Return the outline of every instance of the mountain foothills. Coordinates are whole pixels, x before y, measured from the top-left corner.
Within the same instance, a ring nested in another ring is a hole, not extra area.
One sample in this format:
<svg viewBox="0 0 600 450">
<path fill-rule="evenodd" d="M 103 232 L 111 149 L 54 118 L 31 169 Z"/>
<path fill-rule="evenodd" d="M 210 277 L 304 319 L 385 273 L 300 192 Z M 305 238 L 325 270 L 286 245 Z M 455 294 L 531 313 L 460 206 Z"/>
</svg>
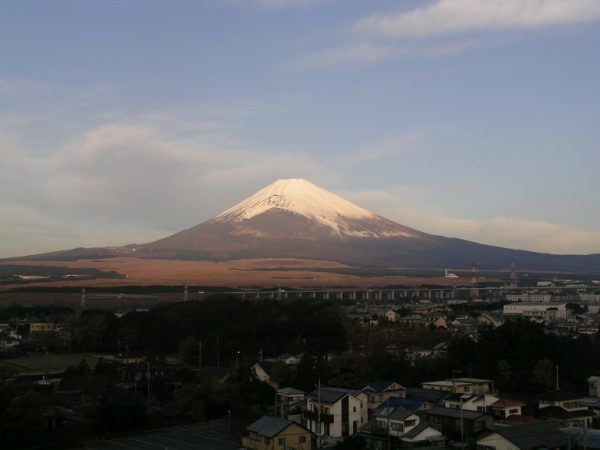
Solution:
<svg viewBox="0 0 600 450">
<path fill-rule="evenodd" d="M 356 266 L 426 268 L 469 267 L 473 260 L 482 269 L 506 268 L 512 258 L 518 259 L 519 268 L 531 270 L 568 271 L 600 271 L 600 255 L 558 255 L 538 253 L 480 244 L 465 240 L 432 235 L 401 225 L 360 207 L 337 195 L 302 179 L 283 179 L 275 182 L 238 204 L 205 222 L 154 242 L 139 245 L 133 244 L 122 247 L 80 248 L 18 258 L 22 260 L 70 260 L 124 256 L 140 258 L 189 260 L 223 260 L 265 258 L 301 258 L 336 261 Z"/>
</svg>

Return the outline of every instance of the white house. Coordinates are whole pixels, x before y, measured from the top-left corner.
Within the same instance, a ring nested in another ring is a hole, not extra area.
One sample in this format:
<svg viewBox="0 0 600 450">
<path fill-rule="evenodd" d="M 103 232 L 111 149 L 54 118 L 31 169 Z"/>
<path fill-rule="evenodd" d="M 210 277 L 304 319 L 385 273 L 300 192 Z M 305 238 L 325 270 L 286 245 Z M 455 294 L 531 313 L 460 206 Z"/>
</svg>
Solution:
<svg viewBox="0 0 600 450">
<path fill-rule="evenodd" d="M 322 387 L 307 394 L 305 417 L 307 429 L 318 434 L 335 438 L 340 438 L 353 435 L 367 422 L 368 415 L 367 400 L 367 394 L 362 391 L 328 387 Z"/>
<path fill-rule="evenodd" d="M 473 411 L 486 412 L 488 408 L 499 400 L 499 398 L 493 395 L 487 394 L 478 394 L 466 393 L 464 394 L 452 394 L 444 400 L 444 407 L 448 408 L 461 409 L 468 411 Z"/>
</svg>

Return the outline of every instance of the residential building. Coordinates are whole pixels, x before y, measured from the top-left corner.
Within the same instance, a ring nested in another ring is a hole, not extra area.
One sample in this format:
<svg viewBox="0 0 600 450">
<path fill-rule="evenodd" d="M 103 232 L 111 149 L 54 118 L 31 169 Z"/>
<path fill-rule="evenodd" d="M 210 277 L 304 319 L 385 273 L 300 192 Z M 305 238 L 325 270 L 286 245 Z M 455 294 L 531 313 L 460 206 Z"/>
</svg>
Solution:
<svg viewBox="0 0 600 450">
<path fill-rule="evenodd" d="M 422 389 L 427 389 L 447 392 L 452 393 L 465 393 L 486 394 L 492 391 L 493 380 L 484 379 L 468 378 L 455 378 L 446 380 L 425 382 L 421 383 Z"/>
<path fill-rule="evenodd" d="M 370 413 L 375 410 L 386 401 L 391 398 L 404 398 L 406 395 L 406 388 L 403 386 L 391 380 L 375 380 L 374 382 L 362 389 L 362 392 L 366 393 L 368 397 L 368 409 Z"/>
<path fill-rule="evenodd" d="M 399 407 L 382 406 L 375 414 L 373 419 L 362 429 L 360 434 L 367 442 L 368 448 L 379 449 L 383 449 L 387 448 L 387 442 L 392 440 L 395 442 L 405 443 L 406 446 L 439 446 L 445 444 L 445 438 L 442 433 L 429 425 L 427 421 L 423 421 L 420 416 L 413 411 Z"/>
<path fill-rule="evenodd" d="M 247 449 L 258 450 L 285 450 L 289 449 L 306 450 L 317 449 L 319 444 L 313 433 L 300 424 L 286 419 L 277 418 L 269 416 L 264 416 L 246 428 L 246 435 L 242 437 L 242 446 Z"/>
<path fill-rule="evenodd" d="M 30 323 L 30 334 L 38 334 L 51 333 L 55 331 L 55 324 L 53 323 L 41 322 L 36 322 L 34 323 Z"/>
<path fill-rule="evenodd" d="M 306 393 L 303 391 L 290 387 L 287 387 L 276 390 L 277 400 L 277 404 L 276 404 L 279 417 L 289 418 L 290 413 L 296 413 L 304 406 Z"/>
<path fill-rule="evenodd" d="M 339 438 L 354 435 L 367 421 L 368 415 L 368 395 L 360 390 L 355 390 L 327 387 L 322 387 L 307 395 L 306 408 L 304 414 L 307 428 L 316 434 Z"/>
<path fill-rule="evenodd" d="M 406 401 L 417 402 L 421 405 L 421 409 L 426 409 L 430 408 L 434 406 L 438 406 L 450 393 L 448 391 L 436 390 L 417 388 L 408 387 L 406 391 Z"/>
<path fill-rule="evenodd" d="M 548 293 L 536 293 L 525 292 L 517 294 L 506 294 L 506 300 L 510 302 L 525 302 L 546 303 L 550 302 L 552 298 L 552 295 Z"/>
<path fill-rule="evenodd" d="M 592 376 L 587 379 L 588 384 L 588 388 L 589 396 L 592 397 L 600 398 L 600 376 Z"/>
<path fill-rule="evenodd" d="M 419 413 L 423 419 L 427 421 L 430 426 L 436 429 L 450 439 L 455 440 L 459 440 L 463 439 L 466 442 L 472 442 L 475 438 L 480 437 L 483 432 L 493 429 L 493 418 L 485 413 L 477 411 L 468 411 L 451 408 L 435 407 L 428 410 L 420 411 Z"/>
<path fill-rule="evenodd" d="M 277 388 L 278 386 L 271 379 L 271 375 L 273 366 L 273 362 L 267 361 L 262 361 L 254 364 L 250 369 L 251 372 L 256 379 L 260 381 L 271 385 L 272 387 Z"/>
<path fill-rule="evenodd" d="M 555 319 L 567 319 L 569 314 L 565 303 L 520 303 L 518 302 L 505 305 L 503 309 L 504 314 L 508 316 L 520 316 L 544 319 L 544 320 Z"/>
<path fill-rule="evenodd" d="M 469 411 L 474 411 L 487 412 L 488 407 L 498 401 L 498 397 L 488 394 L 473 394 L 468 392 L 463 394 L 452 394 L 445 399 L 444 400 L 444 406 L 447 408 L 461 409 Z"/>
<path fill-rule="evenodd" d="M 525 450 L 544 449 L 555 450 L 571 448 L 568 436 L 554 425 L 546 422 L 542 422 L 510 427 L 501 427 L 477 440 L 477 448 L 480 450 Z"/>
<path fill-rule="evenodd" d="M 488 407 L 488 411 L 490 411 L 494 418 L 502 420 L 512 415 L 522 415 L 522 408 L 524 404 L 522 402 L 506 399 L 499 399 L 494 403 L 493 403 Z"/>
<path fill-rule="evenodd" d="M 537 398 L 539 407 L 538 416 L 543 419 L 550 421 L 560 427 L 571 426 L 575 426 L 585 428 L 590 428 L 593 420 L 593 413 L 589 411 L 587 407 L 580 405 L 578 401 L 581 397 L 579 395 L 558 389 L 560 390 L 549 392 Z"/>
<path fill-rule="evenodd" d="M 20 345 L 20 341 L 16 339 L 6 336 L 1 336 L 0 334 L 0 352 L 8 352 L 16 350 L 19 346 Z"/>
<path fill-rule="evenodd" d="M 396 320 L 397 314 L 394 310 L 390 309 L 391 310 L 386 311 L 385 316 L 386 320 L 390 322 L 395 322 Z"/>
</svg>

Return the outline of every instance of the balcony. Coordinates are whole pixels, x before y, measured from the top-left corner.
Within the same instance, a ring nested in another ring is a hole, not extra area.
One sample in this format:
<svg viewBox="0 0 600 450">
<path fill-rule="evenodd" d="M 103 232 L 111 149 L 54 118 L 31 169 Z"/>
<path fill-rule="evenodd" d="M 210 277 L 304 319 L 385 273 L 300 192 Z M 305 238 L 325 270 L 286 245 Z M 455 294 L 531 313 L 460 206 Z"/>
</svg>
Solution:
<svg viewBox="0 0 600 450">
<path fill-rule="evenodd" d="M 321 413 L 320 415 L 320 419 L 321 423 L 330 424 L 334 423 L 334 416 L 331 414 Z M 310 420 L 316 422 L 319 420 L 318 413 L 315 411 L 305 411 L 304 413 L 304 417 L 308 420 Z"/>
</svg>

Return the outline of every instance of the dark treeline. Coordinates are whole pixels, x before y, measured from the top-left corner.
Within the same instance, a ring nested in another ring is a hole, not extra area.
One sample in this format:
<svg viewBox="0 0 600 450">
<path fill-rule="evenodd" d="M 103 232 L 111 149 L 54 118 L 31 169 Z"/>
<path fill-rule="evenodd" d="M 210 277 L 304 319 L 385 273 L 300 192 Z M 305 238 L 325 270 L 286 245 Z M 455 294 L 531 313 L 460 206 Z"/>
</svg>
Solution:
<svg viewBox="0 0 600 450">
<path fill-rule="evenodd" d="M 74 314 L 74 312 L 71 307 L 61 306 L 40 306 L 26 307 L 14 305 L 0 309 L 0 321 L 4 322 L 14 318 L 21 318 L 32 317 L 45 318 L 51 316 Z"/>
<path fill-rule="evenodd" d="M 598 336 L 589 337 L 581 335 L 575 338 L 546 333 L 543 326 L 526 320 L 509 321 L 495 329 L 483 329 L 477 342 L 467 337 L 454 340 L 449 347 L 449 359 L 453 369 L 461 370 L 464 376 L 472 375 L 492 379 L 500 390 L 507 392 L 537 393 L 553 389 L 556 385 L 556 365 L 559 369 L 559 380 L 561 389 L 574 390 L 584 394 L 586 390 L 586 381 L 589 376 L 600 374 L 600 340 Z"/>
<path fill-rule="evenodd" d="M 106 311 L 94 310 L 85 311 L 74 326 L 73 349 L 80 351 L 103 351 L 114 352 L 117 348 L 131 352 L 156 353 L 168 353 L 177 352 L 182 341 L 189 336 L 203 342 L 203 361 L 205 365 L 215 365 L 218 358 L 223 362 L 239 351 L 242 358 L 254 357 L 261 349 L 264 355 L 309 350 L 320 353 L 343 349 L 346 342 L 346 334 L 341 313 L 332 303 L 303 301 L 283 302 L 262 300 L 250 301 L 216 295 L 204 301 L 180 303 L 157 308 L 146 312 L 134 312 L 119 318 Z"/>
</svg>

